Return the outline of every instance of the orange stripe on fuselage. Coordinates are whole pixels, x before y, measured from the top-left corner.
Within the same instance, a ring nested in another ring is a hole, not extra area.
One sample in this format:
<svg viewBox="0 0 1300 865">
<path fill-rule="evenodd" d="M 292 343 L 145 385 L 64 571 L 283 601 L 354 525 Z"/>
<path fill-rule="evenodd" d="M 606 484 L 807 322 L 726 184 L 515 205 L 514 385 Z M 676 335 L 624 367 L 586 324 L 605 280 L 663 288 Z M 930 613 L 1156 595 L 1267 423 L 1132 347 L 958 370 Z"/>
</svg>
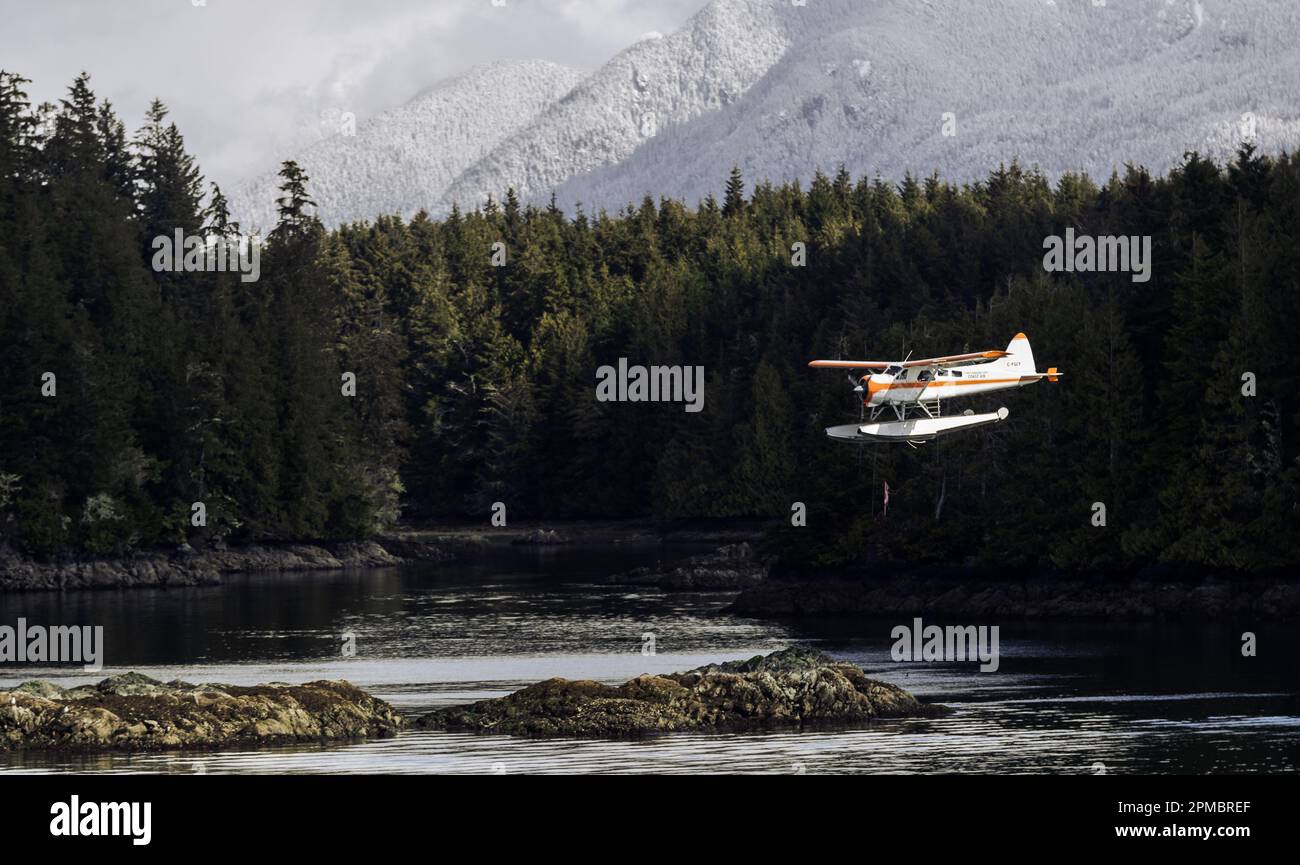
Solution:
<svg viewBox="0 0 1300 865">
<path fill-rule="evenodd" d="M 866 379 L 865 383 L 868 395 L 867 399 L 870 401 L 878 392 L 890 390 L 891 385 L 888 383 L 880 383 L 872 382 L 869 376 L 864 378 Z"/>
<path fill-rule="evenodd" d="M 898 382 L 887 384 L 875 385 L 871 390 L 872 394 L 880 390 L 925 388 L 935 386 L 955 386 L 1020 382 L 1022 377 L 990 379 L 934 380 L 923 382 Z"/>
<path fill-rule="evenodd" d="M 1031 376 L 1021 376 L 1013 378 L 948 380 L 933 380 L 925 382 L 909 382 L 877 383 L 867 382 L 868 395 L 863 403 L 870 404 L 878 393 L 897 389 L 922 390 L 932 387 L 975 385 L 1019 384 Z"/>
</svg>

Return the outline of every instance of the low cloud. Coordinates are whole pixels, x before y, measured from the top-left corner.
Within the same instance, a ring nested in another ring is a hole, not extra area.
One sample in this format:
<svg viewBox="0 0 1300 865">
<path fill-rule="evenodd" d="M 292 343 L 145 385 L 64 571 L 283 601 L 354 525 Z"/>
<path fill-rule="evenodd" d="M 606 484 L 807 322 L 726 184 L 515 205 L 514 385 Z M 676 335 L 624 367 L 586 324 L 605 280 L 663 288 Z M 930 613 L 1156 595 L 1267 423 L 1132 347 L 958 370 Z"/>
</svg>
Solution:
<svg viewBox="0 0 1300 865">
<path fill-rule="evenodd" d="M 201 0 L 143 0 L 126 9 L 117 3 L 78 2 L 38 5 L 10 15 L 0 45 L 5 67 L 34 80 L 28 91 L 36 102 L 59 100 L 78 71 L 89 71 L 96 94 L 111 100 L 131 131 L 140 125 L 145 107 L 155 95 L 167 104 L 208 177 L 226 186 L 261 171 L 334 128 L 338 112 L 350 111 L 360 119 L 402 104 L 439 81 L 485 62 L 506 59 L 542 58 L 584 70 L 594 69 L 648 30 L 672 31 L 705 4 L 705 0 L 567 0 L 508 0 L 500 7 L 487 0 L 386 0 L 382 3 L 358 3 L 353 0 Z"/>
</svg>

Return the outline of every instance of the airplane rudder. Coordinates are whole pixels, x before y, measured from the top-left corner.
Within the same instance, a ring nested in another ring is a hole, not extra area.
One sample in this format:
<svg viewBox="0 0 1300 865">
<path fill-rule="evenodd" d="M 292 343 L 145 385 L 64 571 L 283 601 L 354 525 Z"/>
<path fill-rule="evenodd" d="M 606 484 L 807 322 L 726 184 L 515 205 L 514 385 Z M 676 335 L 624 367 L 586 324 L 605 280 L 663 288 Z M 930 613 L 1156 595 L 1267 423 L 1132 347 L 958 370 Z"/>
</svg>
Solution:
<svg viewBox="0 0 1300 865">
<path fill-rule="evenodd" d="M 1007 347 L 1008 357 L 1003 360 L 1016 365 L 1015 369 L 1023 374 L 1031 374 L 1037 371 L 1029 338 L 1021 331 L 1014 336 Z"/>
</svg>

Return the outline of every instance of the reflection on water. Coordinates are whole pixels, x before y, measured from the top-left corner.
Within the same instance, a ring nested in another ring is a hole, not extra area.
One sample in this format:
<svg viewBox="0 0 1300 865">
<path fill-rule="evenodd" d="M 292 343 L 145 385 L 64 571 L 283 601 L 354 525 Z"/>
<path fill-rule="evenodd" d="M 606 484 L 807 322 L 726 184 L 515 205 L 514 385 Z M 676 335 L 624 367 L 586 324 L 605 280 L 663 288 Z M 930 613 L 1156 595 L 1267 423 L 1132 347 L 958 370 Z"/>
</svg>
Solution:
<svg viewBox="0 0 1300 865">
<path fill-rule="evenodd" d="M 720 772 L 893 773 L 904 772 L 1219 773 L 1300 771 L 1300 686 L 1291 661 L 1300 649 L 1300 638 L 1286 628 L 1258 629 L 1260 657 L 1240 657 L 1241 626 L 1000 622 L 1000 671 L 982 675 L 975 664 L 898 664 L 889 659 L 891 620 L 777 623 L 719 615 L 730 593 L 675 593 L 600 584 L 599 577 L 662 558 L 691 554 L 699 548 L 636 546 L 489 549 L 468 562 L 358 571 L 233 577 L 222 587 L 12 595 L 0 597 L 0 622 L 104 625 L 108 667 L 97 675 L 76 668 L 0 667 L 0 685 L 40 677 L 73 685 L 132 668 L 159 678 L 237 683 L 347 678 L 413 715 L 435 706 L 497 696 L 552 675 L 618 682 L 640 673 L 673 671 L 804 643 L 857 663 L 876 676 L 958 709 L 947 719 L 882 722 L 861 730 L 731 735 L 682 734 L 630 742 L 534 740 L 410 730 L 390 740 L 226 751 L 130 755 L 0 754 L 0 771 L 223 773 L 425 773 Z M 355 634 L 356 656 L 341 656 L 343 634 Z M 655 655 L 641 654 L 646 634 L 654 634 Z"/>
</svg>

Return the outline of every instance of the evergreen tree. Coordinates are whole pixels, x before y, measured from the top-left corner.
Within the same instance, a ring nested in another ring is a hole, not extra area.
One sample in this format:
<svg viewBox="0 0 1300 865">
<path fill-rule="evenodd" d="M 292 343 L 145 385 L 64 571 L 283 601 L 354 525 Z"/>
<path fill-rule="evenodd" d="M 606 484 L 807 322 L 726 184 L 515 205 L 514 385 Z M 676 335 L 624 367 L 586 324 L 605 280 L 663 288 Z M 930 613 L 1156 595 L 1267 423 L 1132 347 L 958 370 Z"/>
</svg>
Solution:
<svg viewBox="0 0 1300 865">
<path fill-rule="evenodd" d="M 726 185 L 722 212 L 724 216 L 733 217 L 741 215 L 745 209 L 744 186 L 743 177 L 739 167 L 733 166 Z"/>
</svg>

